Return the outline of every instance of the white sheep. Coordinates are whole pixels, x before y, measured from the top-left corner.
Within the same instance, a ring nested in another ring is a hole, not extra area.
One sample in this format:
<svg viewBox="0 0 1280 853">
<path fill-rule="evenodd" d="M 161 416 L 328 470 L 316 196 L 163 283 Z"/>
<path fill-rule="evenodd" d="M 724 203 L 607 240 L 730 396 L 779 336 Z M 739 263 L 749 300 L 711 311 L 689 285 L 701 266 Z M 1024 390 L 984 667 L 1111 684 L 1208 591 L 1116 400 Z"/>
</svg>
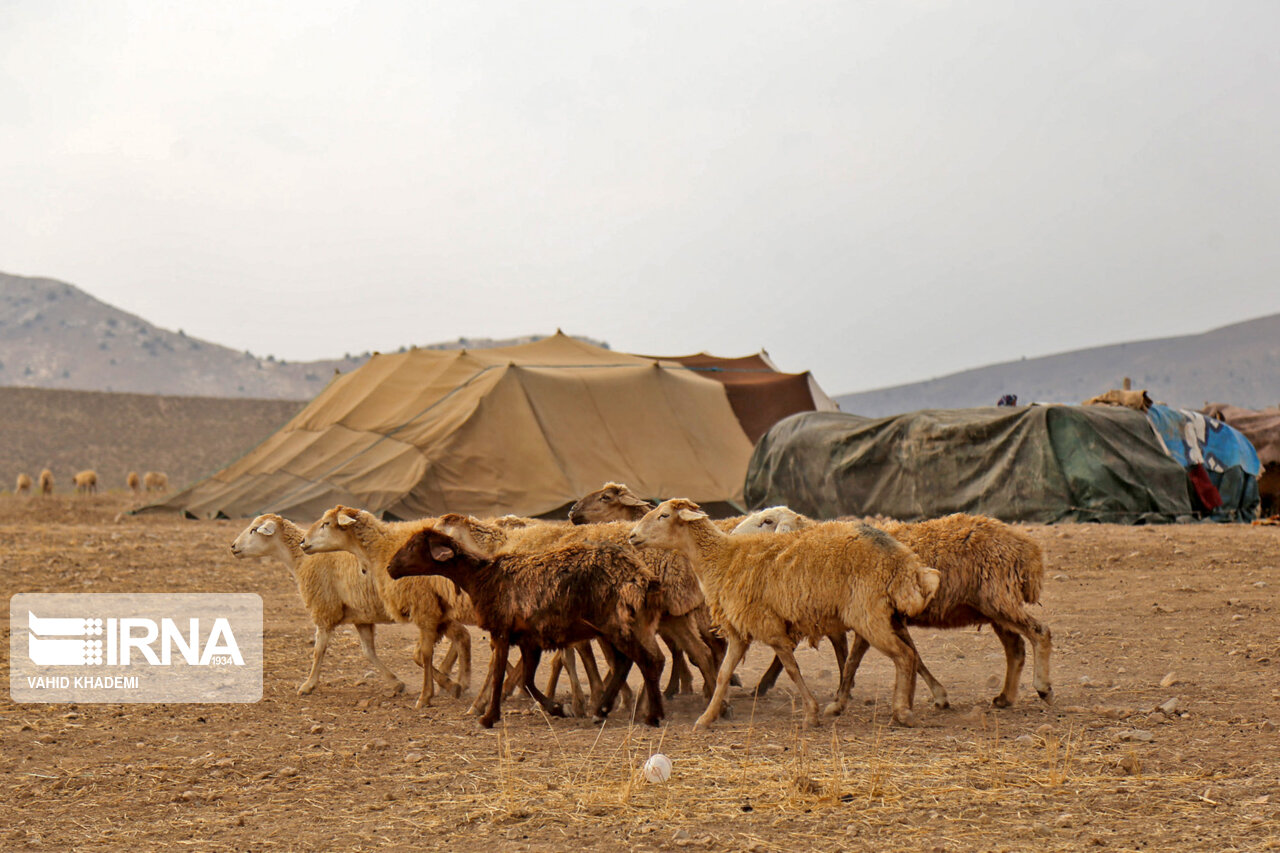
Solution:
<svg viewBox="0 0 1280 853">
<path fill-rule="evenodd" d="M 459 697 L 470 683 L 470 646 L 463 652 L 462 681 L 456 685 L 432 665 L 434 648 L 442 630 L 447 630 L 451 623 L 476 624 L 476 618 L 470 600 L 453 584 L 439 577 L 420 577 L 398 582 L 391 579 L 387 573 L 387 565 L 394 554 L 416 531 L 432 525 L 431 519 L 408 522 L 383 522 L 367 511 L 340 505 L 329 510 L 307 530 L 300 546 L 305 554 L 339 551 L 346 551 L 356 556 L 362 568 L 372 576 L 380 596 L 390 615 L 398 621 L 412 622 L 419 629 L 419 644 L 424 665 L 422 690 L 415 707 L 421 708 L 429 706 L 434 694 L 435 680 Z"/>
<path fill-rule="evenodd" d="M 1042 551 L 1032 539 L 993 518 L 955 513 L 944 518 L 912 523 L 883 520 L 872 523 L 910 548 L 942 574 L 939 589 L 924 611 L 908 619 L 910 625 L 941 629 L 990 624 L 1006 652 L 1006 674 L 1002 691 L 992 700 L 995 707 L 1007 707 L 1015 703 L 1025 658 L 1024 635 L 1033 645 L 1033 683 L 1040 697 L 1050 702 L 1053 694 L 1050 676 L 1051 630 L 1028 613 L 1027 606 L 1038 603 L 1043 577 Z M 740 524 L 738 530 L 787 532 L 811 527 L 815 522 L 785 507 L 773 507 L 753 514 Z M 946 690 L 919 660 L 918 673 L 929 685 L 937 708 L 949 707 Z M 859 638 L 851 651 L 854 674 L 868 645 Z M 778 676 L 772 668 L 761 680 L 762 686 Z"/>
<path fill-rule="evenodd" d="M 132 493 L 136 495 L 140 493 L 141 489 L 141 482 L 138 473 L 135 471 L 129 471 L 126 480 L 127 486 Z"/>
<path fill-rule="evenodd" d="M 940 575 L 900 543 L 873 528 L 823 524 L 794 534 L 731 535 L 718 528 L 694 502 L 677 499 L 663 502 L 637 523 L 629 538 L 637 546 L 672 548 L 684 554 L 693 566 L 715 621 L 728 637 L 728 649 L 718 675 L 715 693 L 695 727 L 706 728 L 719 716 L 731 676 L 751 642 L 758 639 L 770 645 L 803 696 L 806 726 L 816 724 L 819 705 L 804 681 L 792 653 L 798 640 L 854 630 L 893 660 L 897 672 L 892 705 L 894 722 L 913 726 L 912 702 L 916 655 L 895 624 L 897 617 L 921 612 L 937 589 Z M 845 708 L 852 674 L 846 664 L 837 698 L 824 711 L 836 715 Z"/>
<path fill-rule="evenodd" d="M 54 490 L 54 478 L 50 469 L 46 468 L 39 473 L 39 481 L 40 491 L 42 496 L 47 496 L 52 494 Z"/>
<path fill-rule="evenodd" d="M 169 487 L 167 475 L 164 472 L 146 471 L 143 477 L 143 482 L 147 492 L 157 492 L 162 493 L 167 491 Z"/>
<path fill-rule="evenodd" d="M 95 493 L 97 489 L 98 476 L 94 470 L 84 470 L 75 474 L 73 480 L 77 494 L 84 495 L 90 495 Z"/>
<path fill-rule="evenodd" d="M 16 480 L 15 491 L 15 495 L 30 495 L 33 483 L 31 477 L 25 473 L 19 473 Z"/>
<path fill-rule="evenodd" d="M 374 646 L 374 625 L 395 622 L 384 606 L 371 575 L 362 572 L 355 556 L 346 553 L 304 554 L 301 548 L 304 531 L 289 520 L 274 514 L 263 514 L 254 519 L 230 545 L 236 558 L 273 557 L 283 563 L 294 577 L 299 593 L 315 627 L 315 645 L 310 673 L 296 691 L 301 695 L 310 694 L 318 684 L 321 664 L 334 629 L 343 624 L 354 624 L 364 655 L 382 678 L 398 692 L 404 689 L 404 683 L 377 657 Z"/>
</svg>

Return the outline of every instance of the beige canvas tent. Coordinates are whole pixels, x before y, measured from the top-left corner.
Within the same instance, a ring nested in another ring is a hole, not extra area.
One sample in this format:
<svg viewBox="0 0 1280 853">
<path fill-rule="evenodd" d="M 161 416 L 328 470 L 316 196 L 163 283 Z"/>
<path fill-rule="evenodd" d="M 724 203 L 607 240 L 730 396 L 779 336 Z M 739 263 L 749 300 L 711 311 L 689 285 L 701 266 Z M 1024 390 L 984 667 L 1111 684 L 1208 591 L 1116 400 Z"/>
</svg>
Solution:
<svg viewBox="0 0 1280 853">
<path fill-rule="evenodd" d="M 741 502 L 743 482 L 752 447 L 729 402 L 724 385 L 679 364 L 614 352 L 559 334 L 531 344 L 475 351 L 419 350 L 375 357 L 356 371 L 337 378 L 280 431 L 235 463 L 160 505 L 199 517 L 250 517 L 268 510 L 301 520 L 312 519 L 339 502 L 404 519 L 452 511 L 482 515 L 541 515 L 556 511 L 609 480 L 624 481 L 642 495 L 684 495 L 702 503 Z"/>
</svg>

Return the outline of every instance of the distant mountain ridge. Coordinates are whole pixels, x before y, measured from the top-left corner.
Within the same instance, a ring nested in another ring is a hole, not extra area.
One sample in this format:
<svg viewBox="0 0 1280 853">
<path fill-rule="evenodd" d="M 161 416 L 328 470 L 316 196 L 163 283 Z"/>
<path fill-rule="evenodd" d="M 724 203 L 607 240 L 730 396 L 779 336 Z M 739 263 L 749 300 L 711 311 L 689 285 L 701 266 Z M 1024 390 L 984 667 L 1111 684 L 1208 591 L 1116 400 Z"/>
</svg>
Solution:
<svg viewBox="0 0 1280 853">
<path fill-rule="evenodd" d="M 345 373 L 362 365 L 371 353 L 309 362 L 292 362 L 263 357 L 157 327 L 142 318 L 106 304 L 73 285 L 52 279 L 0 274 L 0 386 L 122 392 L 188 396 L 308 400 L 325 387 L 336 370 Z M 530 342 L 541 335 L 508 340 L 468 339 L 426 345 L 430 349 L 481 348 Z"/>
<path fill-rule="evenodd" d="M 1003 394 L 1016 394 L 1020 403 L 1041 402 L 1079 403 L 1111 388 L 1120 388 L 1124 377 L 1130 377 L 1135 388 L 1146 388 L 1153 399 L 1179 407 L 1201 408 L 1207 401 L 1227 402 L 1255 409 L 1280 403 L 1280 313 L 1215 329 L 1201 334 L 1123 343 L 1004 363 L 969 370 L 921 382 L 844 395 L 835 398 L 843 411 L 874 418 L 927 408 L 955 408 L 994 405 Z"/>
</svg>

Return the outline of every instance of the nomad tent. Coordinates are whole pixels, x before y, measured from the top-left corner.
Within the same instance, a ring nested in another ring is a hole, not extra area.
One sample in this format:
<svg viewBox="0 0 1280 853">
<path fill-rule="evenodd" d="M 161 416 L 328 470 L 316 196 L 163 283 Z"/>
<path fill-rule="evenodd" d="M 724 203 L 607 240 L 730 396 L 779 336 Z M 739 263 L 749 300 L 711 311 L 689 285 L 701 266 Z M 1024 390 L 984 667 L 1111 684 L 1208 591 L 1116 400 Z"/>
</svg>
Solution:
<svg viewBox="0 0 1280 853">
<path fill-rule="evenodd" d="M 739 358 L 722 358 L 702 353 L 661 359 L 678 363 L 725 385 L 730 403 L 749 440 L 754 444 L 774 424 L 786 416 L 803 411 L 838 411 L 838 407 L 825 393 L 808 372 L 794 374 L 780 373 L 765 352 Z"/>
<path fill-rule="evenodd" d="M 1216 521 L 1250 521 L 1257 516 L 1259 508 L 1259 479 L 1262 469 L 1258 453 L 1245 435 L 1222 421 L 1199 412 L 1175 409 L 1161 404 L 1151 405 L 1146 414 L 1167 454 L 1185 468 L 1193 485 L 1193 507 Z"/>
<path fill-rule="evenodd" d="M 1192 513 L 1187 477 L 1182 467 L 1165 454 L 1143 414 L 1119 407 L 1035 406 L 921 411 L 877 420 L 839 413 L 801 413 L 777 423 L 756 446 L 749 468 L 744 493 L 751 509 L 780 503 L 817 518 L 882 514 L 904 520 L 932 518 L 963 511 L 1013 521 L 1169 522 Z"/>
<path fill-rule="evenodd" d="M 1280 513 L 1280 408 L 1252 410 L 1221 403 L 1211 403 L 1202 410 L 1204 414 L 1224 422 L 1244 434 L 1256 450 L 1262 469 L 1258 484 L 1262 503 L 1262 514 L 1269 515 Z"/>
<path fill-rule="evenodd" d="M 477 350 L 413 350 L 402 354 L 376 355 L 357 371 L 338 377 L 281 430 L 241 459 L 159 506 L 201 517 L 247 517 L 271 510 L 299 520 L 311 520 L 339 502 L 404 519 L 452 511 L 488 516 L 509 513 L 534 516 L 556 512 L 608 480 L 622 481 L 643 495 L 685 496 L 706 504 L 742 504 L 742 483 L 752 446 L 729 401 L 725 385 L 678 363 L 614 352 L 559 334 L 527 345 Z"/>
</svg>

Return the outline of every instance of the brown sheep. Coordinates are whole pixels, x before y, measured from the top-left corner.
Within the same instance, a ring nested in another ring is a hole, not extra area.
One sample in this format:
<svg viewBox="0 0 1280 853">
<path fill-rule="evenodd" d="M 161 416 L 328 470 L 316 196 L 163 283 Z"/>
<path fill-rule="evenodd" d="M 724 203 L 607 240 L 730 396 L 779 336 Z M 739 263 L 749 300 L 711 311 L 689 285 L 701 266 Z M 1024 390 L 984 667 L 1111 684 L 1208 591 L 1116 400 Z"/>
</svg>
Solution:
<svg viewBox="0 0 1280 853">
<path fill-rule="evenodd" d="M 15 488 L 15 495 L 30 495 L 33 483 L 29 475 L 25 473 L 21 473 L 17 476 Z"/>
<path fill-rule="evenodd" d="M 346 551 L 355 555 L 364 570 L 372 575 L 387 610 L 396 620 L 413 623 L 419 630 L 419 647 L 424 665 L 422 690 L 415 707 L 421 708 L 429 706 L 434 695 L 434 682 L 438 681 L 456 695 L 461 695 L 469 676 L 470 667 L 469 646 L 464 653 L 463 684 L 454 684 L 433 665 L 434 648 L 441 633 L 447 630 L 451 621 L 474 622 L 475 618 L 470 602 L 455 586 L 437 578 L 424 578 L 404 583 L 394 582 L 387 574 L 387 564 L 398 549 L 415 532 L 431 523 L 431 519 L 408 522 L 383 522 L 368 512 L 340 505 L 329 510 L 308 529 L 301 543 L 303 554 L 315 554 L 334 551 Z"/>
<path fill-rule="evenodd" d="M 571 545 L 491 557 L 475 553 L 441 531 L 429 528 L 416 532 L 393 557 L 387 569 L 392 579 L 419 574 L 439 575 L 461 586 L 472 599 L 481 627 L 490 632 L 493 648 L 490 675 L 491 700 L 479 722 L 488 729 L 499 718 L 509 646 L 515 644 L 522 650 L 524 688 L 551 716 L 563 715 L 560 708 L 537 689 L 533 678 L 541 652 L 602 636 L 613 650 L 613 672 L 593 713 L 599 721 L 606 716 L 633 662 L 639 667 L 644 682 L 647 707 L 645 722 L 655 727 L 664 716 L 659 681 L 663 659 L 654 639 L 663 604 L 658 581 L 632 549 L 608 544 L 600 546 Z"/>
<path fill-rule="evenodd" d="M 47 496 L 52 494 L 54 490 L 54 478 L 50 469 L 46 468 L 41 471 L 39 478 L 40 492 L 42 496 Z"/>
<path fill-rule="evenodd" d="M 817 723 L 818 703 L 804 681 L 793 654 L 798 640 L 854 630 L 893 660 L 896 672 L 892 719 L 900 725 L 914 725 L 911 707 L 915 681 L 916 654 L 895 621 L 922 611 L 938 588 L 939 572 L 923 565 L 913 552 L 877 529 L 839 524 L 818 525 L 799 533 L 731 535 L 721 530 L 691 501 L 677 499 L 664 502 L 638 522 L 629 538 L 633 545 L 677 549 L 691 561 L 716 623 L 728 637 L 728 648 L 718 676 L 714 697 L 694 727 L 706 728 L 719 716 L 732 673 L 754 639 L 770 644 L 803 697 L 806 727 Z M 846 705 L 853 674 L 846 663 L 837 697 L 826 709 L 827 714 L 839 714 Z"/>
<path fill-rule="evenodd" d="M 127 476 L 126 483 L 128 488 L 133 494 L 138 495 L 141 490 L 141 481 L 137 472 L 135 471 L 130 471 Z"/>
<path fill-rule="evenodd" d="M 701 590 L 686 560 L 678 555 L 655 550 L 641 552 L 639 557 L 660 580 L 664 614 L 657 630 L 670 649 L 683 649 L 703 673 L 705 695 L 709 698 L 721 654 L 705 640 L 711 633 Z M 472 552 L 492 557 L 498 554 L 545 549 L 553 546 L 573 544 L 591 545 L 610 544 L 626 547 L 632 524 L 623 522 L 578 526 L 540 524 L 521 529 L 502 529 L 467 516 L 448 514 L 440 517 L 437 528 L 464 543 Z"/>
<path fill-rule="evenodd" d="M 1015 703 L 1025 656 L 1024 635 L 1033 645 L 1033 683 L 1040 698 L 1051 702 L 1053 693 L 1050 676 L 1051 630 L 1029 614 L 1026 606 L 1038 603 L 1044 573 L 1041 549 L 1032 539 L 993 518 L 954 513 L 944 518 L 915 523 L 880 520 L 873 524 L 913 550 L 921 559 L 941 572 L 939 590 L 925 610 L 908 620 L 909 625 L 941 629 L 990 624 L 1006 652 L 1006 674 L 1002 691 L 992 700 L 995 707 L 1007 707 Z M 816 523 L 785 507 L 775 507 L 753 514 L 739 526 L 744 529 L 784 531 L 802 529 Z M 946 691 L 921 661 L 917 670 L 929 685 L 937 708 L 949 707 Z M 868 645 L 858 639 L 852 648 L 854 673 Z M 770 670 L 761 680 L 770 679 Z"/>
<path fill-rule="evenodd" d="M 569 511 L 569 519 L 575 525 L 596 524 L 637 521 L 653 508 L 652 504 L 637 495 L 625 484 L 609 482 L 578 500 Z M 680 692 L 692 692 L 692 674 L 680 649 L 668 644 L 671 651 L 671 674 L 664 695 L 671 697 Z M 725 642 L 710 630 L 709 620 L 700 612 L 698 618 L 703 641 L 712 650 L 717 662 L 723 658 Z M 724 530 L 732 529 L 737 519 L 727 519 L 715 522 Z M 740 684 L 735 674 L 733 684 Z"/>
<path fill-rule="evenodd" d="M 74 475 L 73 479 L 77 494 L 82 495 L 91 495 L 96 493 L 98 477 L 95 471 L 91 470 L 83 470 Z"/>
<path fill-rule="evenodd" d="M 168 491 L 169 485 L 167 476 L 164 472 L 148 471 L 143 475 L 143 482 L 147 492 L 157 492 L 162 493 Z"/>
</svg>

